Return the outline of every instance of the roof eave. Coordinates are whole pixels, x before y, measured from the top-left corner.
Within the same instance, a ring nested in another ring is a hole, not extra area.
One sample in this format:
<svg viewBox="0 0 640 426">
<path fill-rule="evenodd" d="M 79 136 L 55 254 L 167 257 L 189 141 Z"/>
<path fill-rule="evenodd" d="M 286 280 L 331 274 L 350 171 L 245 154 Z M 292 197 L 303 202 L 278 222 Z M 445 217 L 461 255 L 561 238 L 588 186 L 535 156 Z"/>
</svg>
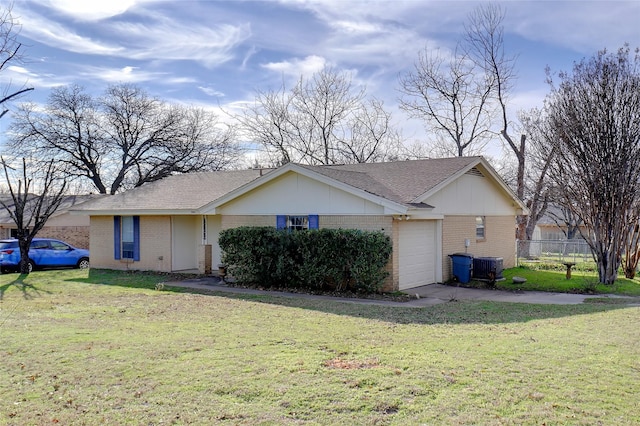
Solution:
<svg viewBox="0 0 640 426">
<path fill-rule="evenodd" d="M 111 209 L 79 210 L 72 210 L 69 212 L 73 215 L 104 216 L 157 216 L 180 215 L 197 215 L 199 213 L 197 208 L 193 208 L 189 209 Z"/>
</svg>

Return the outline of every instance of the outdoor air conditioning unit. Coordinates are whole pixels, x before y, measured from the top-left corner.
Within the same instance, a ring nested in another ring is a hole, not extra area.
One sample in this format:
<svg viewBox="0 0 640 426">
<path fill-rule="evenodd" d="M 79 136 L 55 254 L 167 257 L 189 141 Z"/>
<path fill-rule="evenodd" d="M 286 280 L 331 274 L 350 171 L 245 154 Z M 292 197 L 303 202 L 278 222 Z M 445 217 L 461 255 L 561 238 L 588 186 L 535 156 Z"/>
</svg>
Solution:
<svg viewBox="0 0 640 426">
<path fill-rule="evenodd" d="M 504 280 L 503 273 L 503 258 L 493 257 L 475 257 L 473 260 L 473 275 L 474 279 L 492 281 Z"/>
</svg>

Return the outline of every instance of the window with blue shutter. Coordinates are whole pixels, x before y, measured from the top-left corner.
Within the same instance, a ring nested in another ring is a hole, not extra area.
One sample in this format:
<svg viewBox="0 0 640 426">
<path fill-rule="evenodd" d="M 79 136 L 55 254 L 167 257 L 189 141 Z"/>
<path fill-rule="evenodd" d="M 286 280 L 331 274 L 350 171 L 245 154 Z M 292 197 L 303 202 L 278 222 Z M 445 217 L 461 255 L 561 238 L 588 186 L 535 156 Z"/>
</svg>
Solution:
<svg viewBox="0 0 640 426">
<path fill-rule="evenodd" d="M 133 219 L 134 240 L 133 253 L 133 261 L 140 261 L 140 216 L 134 216 Z"/>
<path fill-rule="evenodd" d="M 309 215 L 308 218 L 308 228 L 311 229 L 319 229 L 319 216 L 317 215 Z"/>
<path fill-rule="evenodd" d="M 140 261 L 140 216 L 114 216 L 114 257 L 116 260 L 121 259 L 131 259 L 135 261 Z"/>
<path fill-rule="evenodd" d="M 276 218 L 276 229 L 286 229 L 290 231 L 304 230 L 311 229 L 319 229 L 319 215 L 307 215 L 309 216 L 293 215 L 289 216 L 285 215 L 278 215 Z"/>
<path fill-rule="evenodd" d="M 118 260 L 121 259 L 121 216 L 114 216 L 114 259 Z"/>
</svg>

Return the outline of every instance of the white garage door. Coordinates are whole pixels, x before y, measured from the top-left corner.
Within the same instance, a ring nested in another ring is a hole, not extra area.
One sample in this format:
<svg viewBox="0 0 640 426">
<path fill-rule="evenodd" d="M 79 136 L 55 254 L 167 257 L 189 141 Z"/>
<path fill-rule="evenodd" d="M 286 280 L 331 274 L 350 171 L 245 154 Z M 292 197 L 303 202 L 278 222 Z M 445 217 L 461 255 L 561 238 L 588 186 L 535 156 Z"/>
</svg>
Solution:
<svg viewBox="0 0 640 426">
<path fill-rule="evenodd" d="M 401 290 L 428 284 L 436 282 L 436 264 L 437 258 L 436 225 L 436 221 L 432 220 L 428 221 L 413 221 L 401 222 L 399 228 L 399 289 Z"/>
</svg>

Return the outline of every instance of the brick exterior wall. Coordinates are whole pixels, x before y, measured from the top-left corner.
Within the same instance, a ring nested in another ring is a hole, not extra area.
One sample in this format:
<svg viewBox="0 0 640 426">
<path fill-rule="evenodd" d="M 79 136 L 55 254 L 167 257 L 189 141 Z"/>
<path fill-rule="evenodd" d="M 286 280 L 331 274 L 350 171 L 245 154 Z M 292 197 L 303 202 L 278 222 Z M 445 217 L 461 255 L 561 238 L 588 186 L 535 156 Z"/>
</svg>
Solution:
<svg viewBox="0 0 640 426">
<path fill-rule="evenodd" d="M 113 216 L 91 216 L 90 246 L 91 266 L 95 268 L 100 268 L 122 270 L 152 270 L 170 273 L 172 264 L 171 259 L 171 221 L 170 216 L 140 216 L 140 249 L 141 257 L 140 261 L 120 260 L 114 259 L 114 239 Z"/>
<path fill-rule="evenodd" d="M 87 249 L 89 248 L 89 237 L 90 231 L 88 226 L 69 226 L 47 227 L 45 226 L 37 235 L 36 237 L 58 239 L 66 242 L 75 247 Z"/>
<path fill-rule="evenodd" d="M 390 237 L 392 236 L 393 221 L 391 217 L 379 215 L 377 216 L 355 216 L 351 215 L 333 216 L 325 216 L 321 215 L 319 218 L 319 224 L 320 228 L 337 229 L 358 229 L 368 231 L 381 231 Z"/>
<path fill-rule="evenodd" d="M 88 249 L 90 232 L 89 226 L 46 226 L 35 236 L 39 238 L 51 238 L 61 240 L 69 244 L 78 248 Z M 2 228 L 0 231 L 0 238 L 11 238 L 11 230 L 16 228 Z"/>
<path fill-rule="evenodd" d="M 465 251 L 464 240 L 470 238 L 470 246 L 465 250 L 475 257 L 502 257 L 504 269 L 514 267 L 516 262 L 515 231 L 515 216 L 485 216 L 485 239 L 476 241 L 476 227 L 475 216 L 446 216 L 443 221 L 443 280 L 449 280 L 452 276 L 451 260 L 448 255 Z"/>
<path fill-rule="evenodd" d="M 242 226 L 276 226 L 276 215 L 268 215 L 250 216 L 246 215 L 240 216 L 234 216 L 230 215 L 228 216 L 222 216 L 221 223 L 221 229 L 227 229 L 234 228 Z"/>
</svg>

